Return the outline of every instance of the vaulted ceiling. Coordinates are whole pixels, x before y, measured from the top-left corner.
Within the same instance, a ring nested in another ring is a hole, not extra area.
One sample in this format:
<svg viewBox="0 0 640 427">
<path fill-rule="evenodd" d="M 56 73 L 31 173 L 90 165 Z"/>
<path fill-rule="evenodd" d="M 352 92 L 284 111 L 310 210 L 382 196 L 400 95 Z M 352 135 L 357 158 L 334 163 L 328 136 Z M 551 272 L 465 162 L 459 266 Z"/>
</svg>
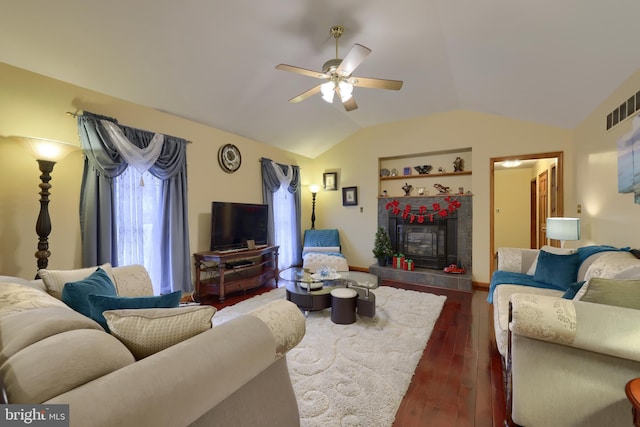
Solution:
<svg viewBox="0 0 640 427">
<path fill-rule="evenodd" d="M 525 2 L 510 0 L 406 0 L 393 2 L 378 0 L 233 0 L 134 0 L 89 1 L 9 0 L 2 3 L 3 22 L 0 26 L 0 61 L 18 67 L 234 133 L 313 158 L 363 127 L 457 109 L 467 109 L 572 129 L 640 66 L 638 43 L 640 36 L 640 3 L 636 0 L 542 0 Z M 277 64 L 283 63 L 320 71 L 324 62 L 335 57 L 335 43 L 328 30 L 336 24 L 346 27 L 340 42 L 340 57 L 356 42 L 373 50 L 353 75 L 403 80 L 405 85 L 399 92 L 355 87 L 354 95 L 360 108 L 347 113 L 339 102 L 325 103 L 319 94 L 295 105 L 286 101 L 320 82 L 313 78 L 274 69 Z"/>
</svg>

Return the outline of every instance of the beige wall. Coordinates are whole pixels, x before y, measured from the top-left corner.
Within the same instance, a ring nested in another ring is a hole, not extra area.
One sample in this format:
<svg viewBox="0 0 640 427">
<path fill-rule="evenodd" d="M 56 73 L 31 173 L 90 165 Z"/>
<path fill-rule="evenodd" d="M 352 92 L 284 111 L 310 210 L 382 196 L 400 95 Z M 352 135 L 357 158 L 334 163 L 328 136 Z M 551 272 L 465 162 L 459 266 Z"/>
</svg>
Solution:
<svg viewBox="0 0 640 427">
<path fill-rule="evenodd" d="M 210 226 L 210 202 L 216 200 L 262 203 L 262 196 L 259 158 L 266 157 L 291 164 L 305 164 L 308 160 L 265 144 L 205 126 L 148 108 L 139 106 L 0 63 L 0 206 L 0 274 L 30 277 L 35 275 L 37 238 L 35 225 L 39 209 L 39 172 L 35 161 L 21 145 L 9 136 L 36 136 L 64 141 L 79 145 L 76 120 L 64 114 L 68 111 L 85 110 L 117 118 L 121 124 L 181 137 L 193 142 L 188 148 L 189 208 L 190 238 L 192 252 L 208 250 Z M 81 263 L 78 211 L 80 183 L 83 167 L 82 155 L 79 151 L 73 153 L 54 167 L 49 209 L 52 223 L 52 230 L 49 239 L 51 253 L 49 268 L 60 269 L 79 267 Z M 242 152 L 242 166 L 235 174 L 226 174 L 217 164 L 217 150 L 224 143 L 236 144 Z"/>
<path fill-rule="evenodd" d="M 593 242 L 606 244 L 639 246 L 638 209 L 630 195 L 617 195 L 615 140 L 631 129 L 628 121 L 608 132 L 604 130 L 604 115 L 640 86 L 639 71 L 574 131 L 467 111 L 454 111 L 363 129 L 315 159 L 307 159 L 255 141 L 11 67 L 0 63 L 0 223 L 0 274 L 31 276 L 35 273 L 36 236 L 34 229 L 38 208 L 38 173 L 36 163 L 20 145 L 8 137 L 12 135 L 31 135 L 78 143 L 75 120 L 66 116 L 65 111 L 85 110 L 116 117 L 122 124 L 178 136 L 193 141 L 188 150 L 190 233 L 192 251 L 207 250 L 209 235 L 209 213 L 211 200 L 261 202 L 259 158 L 265 157 L 302 166 L 302 184 L 321 183 L 324 171 L 338 171 L 338 191 L 321 191 L 317 197 L 316 228 L 335 227 L 341 230 L 345 254 L 352 266 L 367 267 L 374 262 L 371 252 L 376 227 L 378 180 L 378 158 L 471 147 L 473 206 L 473 279 L 480 282 L 489 281 L 489 158 L 555 151 L 565 152 L 565 216 L 574 215 L 577 202 L 583 204 L 583 243 Z M 50 268 L 71 268 L 80 266 L 78 211 L 78 196 L 82 166 L 81 154 L 74 153 L 54 167 L 50 210 L 53 224 Z M 234 174 L 223 173 L 216 163 L 216 151 L 224 143 L 235 143 L 243 153 L 243 166 Z M 341 189 L 345 186 L 358 186 L 359 207 L 343 207 Z M 303 229 L 310 226 L 311 194 L 306 189 L 303 193 Z"/>
<path fill-rule="evenodd" d="M 572 197 L 565 213 L 580 217 L 582 232 L 580 245 L 603 243 L 620 246 L 640 247 L 640 205 L 634 203 L 633 194 L 618 194 L 617 189 L 617 141 L 632 129 L 631 118 L 606 131 L 606 115 L 640 89 L 640 69 L 624 82 L 590 115 L 575 129 L 574 138 L 576 149 L 575 163 L 576 197 Z M 576 214 L 576 204 L 582 204 L 582 214 Z"/>
</svg>

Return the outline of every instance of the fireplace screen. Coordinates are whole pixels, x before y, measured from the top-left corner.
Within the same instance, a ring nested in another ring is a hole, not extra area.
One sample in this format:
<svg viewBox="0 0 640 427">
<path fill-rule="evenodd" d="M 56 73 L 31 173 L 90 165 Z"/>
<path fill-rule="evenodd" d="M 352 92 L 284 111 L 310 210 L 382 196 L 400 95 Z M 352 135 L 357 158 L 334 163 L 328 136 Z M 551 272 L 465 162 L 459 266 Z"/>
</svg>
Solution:
<svg viewBox="0 0 640 427">
<path fill-rule="evenodd" d="M 402 218 L 394 217 L 389 217 L 389 230 L 395 230 L 395 233 L 390 233 L 394 252 L 404 254 L 408 259 L 412 259 L 417 267 L 440 269 L 457 262 L 457 219 L 453 215 L 445 219 L 422 223 L 406 223 Z"/>
</svg>

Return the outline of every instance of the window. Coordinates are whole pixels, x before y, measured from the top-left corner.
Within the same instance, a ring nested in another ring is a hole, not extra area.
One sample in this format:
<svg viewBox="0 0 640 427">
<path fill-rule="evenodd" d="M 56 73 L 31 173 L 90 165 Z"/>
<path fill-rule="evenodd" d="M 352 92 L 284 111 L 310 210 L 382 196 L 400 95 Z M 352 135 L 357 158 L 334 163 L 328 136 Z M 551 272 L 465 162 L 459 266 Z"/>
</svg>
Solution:
<svg viewBox="0 0 640 427">
<path fill-rule="evenodd" d="M 278 268 L 281 270 L 288 268 L 295 264 L 296 256 L 296 240 L 297 227 L 295 203 L 295 197 L 287 190 L 288 184 L 282 184 L 279 190 L 273 193 L 274 237 L 275 243 L 279 248 Z"/>
<path fill-rule="evenodd" d="M 128 167 L 125 172 L 113 180 L 114 192 L 114 207 L 116 227 L 115 233 L 118 265 L 140 264 L 145 266 L 149 274 L 154 287 L 154 294 L 160 294 L 160 289 L 155 289 L 160 283 L 160 267 L 162 262 L 159 249 L 161 233 L 160 224 L 162 181 L 149 173 L 142 174 L 133 167 Z"/>
</svg>

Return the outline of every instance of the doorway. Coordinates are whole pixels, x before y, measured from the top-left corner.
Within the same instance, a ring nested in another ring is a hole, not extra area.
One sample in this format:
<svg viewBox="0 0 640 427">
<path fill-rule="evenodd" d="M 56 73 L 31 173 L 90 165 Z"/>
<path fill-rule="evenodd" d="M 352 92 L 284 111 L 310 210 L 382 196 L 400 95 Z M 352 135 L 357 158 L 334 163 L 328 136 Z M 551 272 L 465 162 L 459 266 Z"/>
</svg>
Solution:
<svg viewBox="0 0 640 427">
<path fill-rule="evenodd" d="M 522 187 L 510 189 L 513 195 L 524 196 L 530 203 L 527 213 L 510 219 L 506 227 L 515 227 L 523 229 L 525 234 L 530 237 L 527 242 L 517 246 L 520 247 L 539 247 L 545 244 L 546 240 L 541 225 L 546 216 L 563 216 L 563 202 L 564 198 L 563 189 L 563 152 L 549 152 L 515 156 L 496 157 L 490 159 L 490 254 L 490 275 L 496 268 L 496 255 L 497 245 L 504 246 L 496 233 L 505 228 L 505 221 L 501 207 L 496 205 L 500 203 L 500 183 L 495 175 L 500 175 L 504 169 L 504 162 L 519 162 L 518 168 L 528 168 L 532 170 L 530 178 L 523 179 Z M 532 195 L 534 191 L 538 194 L 539 182 L 539 175 L 543 174 L 543 169 L 547 170 L 544 198 L 545 203 L 541 203 L 540 194 Z M 541 208 L 539 204 L 546 204 L 548 208 Z M 553 207 L 554 213 L 549 212 L 549 206 Z M 553 188 L 549 188 L 549 181 L 553 184 Z M 545 209 L 543 216 L 541 209 Z"/>
</svg>

